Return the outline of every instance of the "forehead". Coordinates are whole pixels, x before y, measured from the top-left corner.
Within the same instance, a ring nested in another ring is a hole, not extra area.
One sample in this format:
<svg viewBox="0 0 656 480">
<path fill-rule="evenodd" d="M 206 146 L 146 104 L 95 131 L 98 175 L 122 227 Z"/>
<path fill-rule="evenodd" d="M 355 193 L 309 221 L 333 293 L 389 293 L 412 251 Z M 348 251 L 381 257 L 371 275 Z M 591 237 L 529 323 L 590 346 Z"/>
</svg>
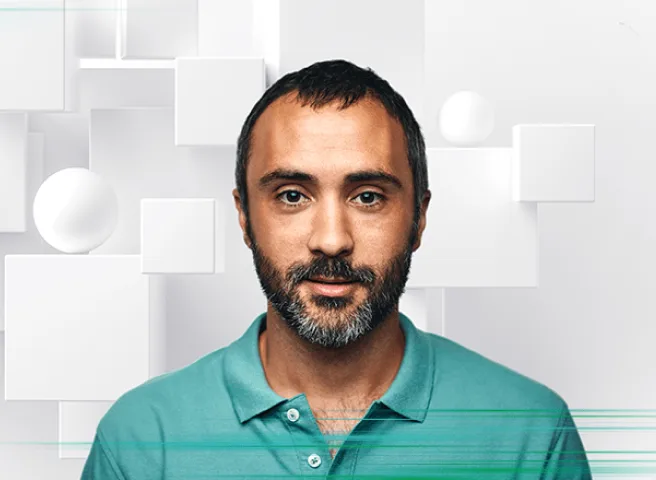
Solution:
<svg viewBox="0 0 656 480">
<path fill-rule="evenodd" d="M 401 124 L 389 115 L 385 107 L 376 100 L 366 97 L 345 109 L 339 110 L 340 101 L 314 109 L 309 105 L 302 106 L 293 92 L 271 103 L 258 119 L 252 131 L 249 169 L 254 177 L 279 166 L 299 168 L 308 171 L 329 166 L 344 172 L 355 169 L 359 166 L 379 167 L 402 176 L 405 168 L 411 176 L 407 155 L 405 135 Z"/>
</svg>

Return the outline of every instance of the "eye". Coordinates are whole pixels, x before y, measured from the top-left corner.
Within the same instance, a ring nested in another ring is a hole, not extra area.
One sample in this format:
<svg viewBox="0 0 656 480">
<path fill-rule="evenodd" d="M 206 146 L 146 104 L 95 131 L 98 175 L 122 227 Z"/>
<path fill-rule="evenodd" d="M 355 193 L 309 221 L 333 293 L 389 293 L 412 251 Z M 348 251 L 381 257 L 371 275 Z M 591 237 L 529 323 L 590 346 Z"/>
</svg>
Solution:
<svg viewBox="0 0 656 480">
<path fill-rule="evenodd" d="M 362 197 L 366 202 L 361 204 L 366 208 L 375 208 L 382 204 L 387 198 L 383 195 L 373 191 L 365 191 L 354 198 Z M 282 192 L 275 197 L 280 200 L 284 195 L 289 200 L 294 198 L 298 199 L 305 196 L 297 190 L 290 189 Z M 297 208 L 302 204 L 298 202 L 292 202 L 290 203 L 282 201 L 286 207 L 293 208 Z M 369 203 L 369 200 L 375 200 L 377 196 L 379 198 L 379 202 Z"/>
</svg>

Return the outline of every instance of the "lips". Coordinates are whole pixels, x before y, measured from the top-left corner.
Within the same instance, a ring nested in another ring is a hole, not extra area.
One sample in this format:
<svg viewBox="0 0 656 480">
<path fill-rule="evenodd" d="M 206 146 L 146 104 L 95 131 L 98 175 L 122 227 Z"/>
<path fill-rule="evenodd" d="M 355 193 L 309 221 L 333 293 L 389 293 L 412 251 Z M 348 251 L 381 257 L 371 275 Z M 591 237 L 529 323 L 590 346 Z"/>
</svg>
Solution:
<svg viewBox="0 0 656 480">
<path fill-rule="evenodd" d="M 309 280 L 308 283 L 314 292 L 326 296 L 342 296 L 352 291 L 356 288 L 358 282 L 333 282 L 331 283 L 324 281 Z"/>
<path fill-rule="evenodd" d="M 330 284 L 343 284 L 354 283 L 354 281 L 350 281 L 345 279 L 329 279 L 321 277 L 316 277 L 318 278 L 314 278 L 310 279 L 311 281 L 319 283 Z"/>
</svg>

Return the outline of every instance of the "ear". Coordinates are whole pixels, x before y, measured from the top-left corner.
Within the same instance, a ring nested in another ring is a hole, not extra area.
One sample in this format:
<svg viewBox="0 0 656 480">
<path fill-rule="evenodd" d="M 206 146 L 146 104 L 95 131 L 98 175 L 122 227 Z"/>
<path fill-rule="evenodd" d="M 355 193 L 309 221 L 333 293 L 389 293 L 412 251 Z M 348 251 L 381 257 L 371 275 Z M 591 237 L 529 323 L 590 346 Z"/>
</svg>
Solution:
<svg viewBox="0 0 656 480">
<path fill-rule="evenodd" d="M 236 208 L 238 212 L 239 222 L 240 226 L 242 230 L 244 242 L 249 249 L 251 249 L 251 242 L 248 236 L 246 227 L 247 223 L 246 215 L 242 208 L 241 204 L 241 200 L 237 189 L 235 188 L 232 192 Z"/>
<path fill-rule="evenodd" d="M 417 250 L 421 244 L 421 240 L 426 224 L 426 214 L 430 201 L 432 195 L 430 190 L 427 190 L 424 195 L 420 208 L 419 224 L 417 233 L 417 237 L 414 245 L 413 246 L 413 252 Z"/>
</svg>

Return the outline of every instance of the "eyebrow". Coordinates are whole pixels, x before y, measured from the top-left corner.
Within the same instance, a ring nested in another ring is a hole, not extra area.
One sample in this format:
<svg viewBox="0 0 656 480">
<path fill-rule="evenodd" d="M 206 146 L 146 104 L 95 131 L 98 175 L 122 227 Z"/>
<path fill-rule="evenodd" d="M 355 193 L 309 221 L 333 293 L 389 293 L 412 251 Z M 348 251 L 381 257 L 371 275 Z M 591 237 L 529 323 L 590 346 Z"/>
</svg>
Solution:
<svg viewBox="0 0 656 480">
<path fill-rule="evenodd" d="M 318 180 L 316 176 L 299 170 L 291 169 L 279 168 L 267 173 L 260 178 L 258 184 L 260 189 L 264 189 L 272 183 L 278 180 L 288 180 L 300 182 L 317 184 Z M 350 173 L 344 179 L 343 186 L 355 183 L 370 181 L 375 181 L 385 183 L 402 190 L 402 183 L 398 177 L 381 169 L 374 169 L 372 170 L 363 170 Z"/>
</svg>

